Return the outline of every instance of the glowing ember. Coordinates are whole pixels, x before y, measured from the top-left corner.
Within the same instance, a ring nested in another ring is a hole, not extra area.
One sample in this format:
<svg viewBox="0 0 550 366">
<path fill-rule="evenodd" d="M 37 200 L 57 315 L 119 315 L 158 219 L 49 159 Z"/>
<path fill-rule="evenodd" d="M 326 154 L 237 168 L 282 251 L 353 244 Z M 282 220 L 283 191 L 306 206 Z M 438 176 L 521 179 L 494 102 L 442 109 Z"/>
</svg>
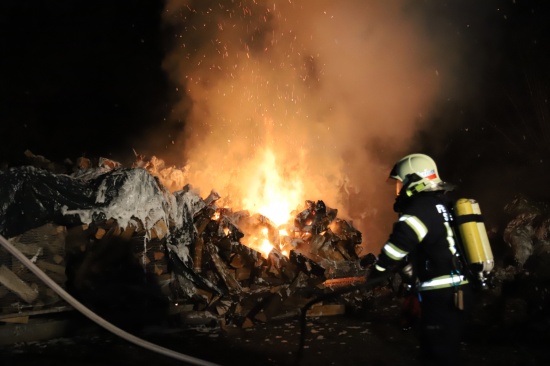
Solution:
<svg viewBox="0 0 550 366">
<path fill-rule="evenodd" d="M 260 249 L 259 247 L 261 253 L 266 257 L 268 256 L 270 252 L 274 249 L 274 246 L 266 239 L 265 238 L 262 242 Z"/>
<path fill-rule="evenodd" d="M 266 227 L 262 227 L 254 233 L 249 233 L 247 237 L 243 238 L 243 243 L 259 252 L 266 258 L 267 258 L 272 250 L 276 247 L 278 247 L 278 243 L 272 244 L 269 238 L 269 231 Z"/>
</svg>

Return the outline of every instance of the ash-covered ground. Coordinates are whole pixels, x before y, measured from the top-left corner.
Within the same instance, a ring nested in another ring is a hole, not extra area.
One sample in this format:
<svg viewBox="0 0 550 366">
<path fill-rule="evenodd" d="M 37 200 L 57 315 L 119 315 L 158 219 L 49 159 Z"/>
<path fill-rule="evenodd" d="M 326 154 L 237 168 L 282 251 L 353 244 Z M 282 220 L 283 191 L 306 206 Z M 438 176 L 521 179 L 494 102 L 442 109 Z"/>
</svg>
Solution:
<svg viewBox="0 0 550 366">
<path fill-rule="evenodd" d="M 299 355 L 302 325 L 298 316 L 257 324 L 251 328 L 231 327 L 223 330 L 211 324 L 199 324 L 185 328 L 152 330 L 139 336 L 163 347 L 212 363 L 223 365 L 375 365 L 379 366 L 418 365 L 418 343 L 416 329 L 403 330 L 400 313 L 402 298 L 390 294 L 373 298 L 367 306 L 359 311 L 351 309 L 344 315 L 307 318 L 304 346 Z M 526 319 L 513 303 L 503 304 L 493 301 L 491 291 L 478 294 L 475 308 L 471 312 L 462 346 L 462 354 L 448 357 L 460 357 L 465 365 L 487 366 L 492 365 L 549 365 L 550 353 L 547 349 L 546 338 L 549 328 L 548 319 L 539 318 Z M 13 345 L 1 350 L 2 366 L 19 366 L 34 365 L 49 366 L 82 365 L 86 366 L 139 365 L 174 366 L 187 363 L 139 347 L 101 329 L 94 329 L 86 319 L 74 319 L 82 325 L 82 330 L 87 329 L 86 334 L 40 342 Z"/>
</svg>

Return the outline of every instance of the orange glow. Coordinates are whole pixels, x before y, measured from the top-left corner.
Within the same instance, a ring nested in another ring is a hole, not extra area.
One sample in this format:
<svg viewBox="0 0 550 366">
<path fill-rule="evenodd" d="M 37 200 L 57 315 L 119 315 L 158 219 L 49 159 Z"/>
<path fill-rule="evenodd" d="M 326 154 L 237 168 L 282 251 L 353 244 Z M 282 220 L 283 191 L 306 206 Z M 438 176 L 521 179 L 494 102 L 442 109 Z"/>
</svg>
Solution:
<svg viewBox="0 0 550 366">
<path fill-rule="evenodd" d="M 256 212 L 261 214 L 268 218 L 278 226 L 287 223 L 290 218 L 291 212 L 302 202 L 303 190 L 303 185 L 297 171 L 294 177 L 283 173 L 278 165 L 277 156 L 269 147 L 263 151 L 261 160 L 253 174 L 254 178 L 248 190 L 248 196 L 243 199 L 244 208 L 252 212 Z"/>
<path fill-rule="evenodd" d="M 256 168 L 252 175 L 246 197 L 242 200 L 244 208 L 252 213 L 258 213 L 269 219 L 273 224 L 277 228 L 288 223 L 291 218 L 293 210 L 303 203 L 303 186 L 299 170 L 285 173 L 278 163 L 277 154 L 270 148 L 265 148 L 259 152 L 259 160 Z M 243 243 L 260 252 L 266 258 L 274 248 L 282 251 L 280 237 L 288 236 L 287 230 L 282 229 L 278 231 L 279 235 L 269 233 L 268 227 L 262 227 L 260 231 L 255 233 L 246 232 Z M 288 250 L 285 250 L 286 254 L 288 257 Z"/>
<path fill-rule="evenodd" d="M 269 254 L 274 248 L 274 246 L 266 239 L 264 239 L 261 244 L 259 251 L 267 258 Z"/>
<path fill-rule="evenodd" d="M 275 247 L 269 240 L 269 230 L 265 227 L 263 227 L 254 233 L 249 233 L 242 239 L 243 243 L 253 249 L 261 253 L 264 258 L 267 258 L 271 252 Z"/>
</svg>

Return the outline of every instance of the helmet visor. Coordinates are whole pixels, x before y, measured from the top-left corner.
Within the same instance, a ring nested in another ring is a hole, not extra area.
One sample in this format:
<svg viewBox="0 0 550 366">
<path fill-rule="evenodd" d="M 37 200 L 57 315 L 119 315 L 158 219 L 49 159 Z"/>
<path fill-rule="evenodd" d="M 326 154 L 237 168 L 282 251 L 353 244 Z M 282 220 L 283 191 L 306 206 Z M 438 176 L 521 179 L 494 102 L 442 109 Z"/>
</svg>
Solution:
<svg viewBox="0 0 550 366">
<path fill-rule="evenodd" d="M 387 180 L 394 179 L 400 181 L 404 180 L 403 179 L 399 174 L 398 169 L 398 164 L 396 164 L 392 169 Z"/>
</svg>

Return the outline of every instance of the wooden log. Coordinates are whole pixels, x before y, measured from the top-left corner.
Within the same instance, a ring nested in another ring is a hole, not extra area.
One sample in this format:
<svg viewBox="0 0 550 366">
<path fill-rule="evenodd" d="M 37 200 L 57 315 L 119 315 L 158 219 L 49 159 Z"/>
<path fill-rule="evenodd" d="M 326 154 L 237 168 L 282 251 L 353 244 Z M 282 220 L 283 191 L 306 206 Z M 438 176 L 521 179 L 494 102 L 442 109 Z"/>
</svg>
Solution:
<svg viewBox="0 0 550 366">
<path fill-rule="evenodd" d="M 46 272 L 51 272 L 56 273 L 61 275 L 65 275 L 65 266 L 52 263 L 49 262 L 44 260 L 39 260 L 35 263 L 40 269 Z"/>
<path fill-rule="evenodd" d="M 249 313 L 248 317 L 253 318 L 258 321 L 267 322 L 274 316 L 278 313 L 284 301 L 286 300 L 287 296 L 286 294 L 290 291 L 288 286 L 276 286 L 277 291 L 270 296 L 267 297 L 260 303 Z"/>
<path fill-rule="evenodd" d="M 66 240 L 65 252 L 67 257 L 77 256 L 86 251 L 90 239 L 93 235 L 90 225 L 79 225 L 69 229 Z"/>
<path fill-rule="evenodd" d="M 298 270 L 305 273 L 309 275 L 318 276 L 324 276 L 325 269 L 315 262 L 304 255 L 294 250 L 290 252 L 289 261 L 296 266 Z"/>
<path fill-rule="evenodd" d="M 108 228 L 107 232 L 103 238 L 101 239 L 108 239 L 114 236 L 118 236 L 122 233 L 122 229 L 120 227 L 118 223 L 115 219 L 108 219 L 106 223 L 106 227 Z"/>
<path fill-rule="evenodd" d="M 101 157 L 100 156 L 98 164 L 99 166 L 100 167 L 110 169 L 115 169 L 121 167 L 121 163 L 115 161 L 107 158 Z"/>
<path fill-rule="evenodd" d="M 203 233 L 209 223 L 210 223 L 211 219 L 209 215 L 204 214 L 204 215 L 199 216 L 195 224 L 195 227 L 199 236 Z"/>
<path fill-rule="evenodd" d="M 341 262 L 345 260 L 344 256 L 337 250 L 333 247 L 329 245 L 324 245 L 319 251 L 319 255 L 324 258 L 331 260 L 335 262 Z"/>
<path fill-rule="evenodd" d="M 106 232 L 106 230 L 100 227 L 101 228 L 98 228 L 95 234 L 95 238 L 99 240 L 103 238 L 105 236 Z"/>
<path fill-rule="evenodd" d="M 195 243 L 193 257 L 193 270 L 197 273 L 201 273 L 202 271 L 202 257 L 203 253 L 204 243 L 202 236 L 200 234 Z"/>
<path fill-rule="evenodd" d="M 22 324 L 27 324 L 29 320 L 29 316 L 15 316 L 8 318 L 4 318 L 0 319 L 0 321 L 5 323 Z"/>
<path fill-rule="evenodd" d="M 249 280 L 251 276 L 251 268 L 246 267 L 242 267 L 235 270 L 235 277 L 238 281 L 242 281 Z"/>
<path fill-rule="evenodd" d="M 210 304 L 214 295 L 212 292 L 198 288 L 196 290 L 196 294 L 200 297 L 204 299 L 207 304 Z"/>
<path fill-rule="evenodd" d="M 165 253 L 157 250 L 153 252 L 153 257 L 155 261 L 159 261 L 165 258 Z"/>
<path fill-rule="evenodd" d="M 246 318 L 241 325 L 241 328 L 245 329 L 254 327 L 254 323 L 250 318 Z"/>
<path fill-rule="evenodd" d="M 226 264 L 222 261 L 217 252 L 217 247 L 210 243 L 206 244 L 206 248 L 219 275 L 221 276 L 229 291 L 229 293 L 234 294 L 239 293 L 243 290 L 238 282 L 229 272 Z"/>
<path fill-rule="evenodd" d="M 10 242 L 19 250 L 24 254 L 30 256 L 34 256 L 41 249 L 47 249 L 48 253 L 64 255 L 65 251 L 65 238 L 67 234 L 66 227 L 53 224 L 46 224 L 39 227 L 31 229 L 18 236 L 10 239 Z"/>
<path fill-rule="evenodd" d="M 305 316 L 312 317 L 329 316 L 340 315 L 345 314 L 345 304 L 320 304 L 312 306 L 307 312 Z"/>
<path fill-rule="evenodd" d="M 8 268 L 4 265 L 0 265 L 0 283 L 13 292 L 26 302 L 30 304 L 35 301 L 38 296 L 38 292 L 30 287 L 29 285 L 22 280 Z"/>
<path fill-rule="evenodd" d="M 216 302 L 215 307 L 216 312 L 218 316 L 221 316 L 226 314 L 230 309 L 232 305 L 232 301 L 227 299 L 223 300 L 220 300 Z"/>
<path fill-rule="evenodd" d="M 91 160 L 87 158 L 82 157 L 78 157 L 76 161 L 76 168 L 80 170 L 86 170 L 91 169 L 92 165 Z"/>
<path fill-rule="evenodd" d="M 270 320 L 277 316 L 283 309 L 288 299 L 292 297 L 298 288 L 303 285 L 307 276 L 304 272 L 299 272 L 299 273 L 291 284 L 273 287 L 269 291 L 273 294 L 267 297 L 254 308 L 251 311 L 246 317 L 251 318 L 265 322 Z"/>
<path fill-rule="evenodd" d="M 155 223 L 155 225 L 151 228 L 150 233 L 150 235 L 152 239 L 157 239 L 161 240 L 165 238 L 169 231 L 168 227 L 164 220 L 160 220 Z"/>
<path fill-rule="evenodd" d="M 155 263 L 154 266 L 153 271 L 155 275 L 159 276 L 167 273 L 168 271 L 167 264 Z"/>
<path fill-rule="evenodd" d="M 311 237 L 310 244 L 310 250 L 311 254 L 317 254 L 321 249 L 325 245 L 326 239 L 324 236 L 320 235 L 314 235 Z"/>
<path fill-rule="evenodd" d="M 367 277 L 363 276 L 358 276 L 356 277 L 348 277 L 338 278 L 328 279 L 322 283 L 322 287 L 331 287 L 329 288 L 343 287 L 353 285 L 358 285 L 365 282 Z"/>
<path fill-rule="evenodd" d="M 230 262 L 231 267 L 238 269 L 242 268 L 245 264 L 245 261 L 242 255 L 238 253 L 233 255 L 232 256 Z"/>
<path fill-rule="evenodd" d="M 30 244 L 24 243 L 19 242 L 13 239 L 10 240 L 10 241 L 16 249 L 17 249 L 22 253 L 28 256 L 32 256 L 39 255 L 42 253 L 43 249 L 41 245 L 37 243 Z"/>
<path fill-rule="evenodd" d="M 204 203 L 208 206 L 220 199 L 221 197 L 217 191 L 211 190 L 209 196 L 204 199 Z"/>
<path fill-rule="evenodd" d="M 347 243 L 344 241 L 341 240 L 337 242 L 335 246 L 339 252 L 345 259 L 346 260 L 353 260 L 356 258 L 352 258 L 347 249 Z"/>
<path fill-rule="evenodd" d="M 124 240 L 129 240 L 132 238 L 136 231 L 136 227 L 134 225 L 130 224 L 123 230 L 123 231 L 120 236 Z"/>
</svg>

